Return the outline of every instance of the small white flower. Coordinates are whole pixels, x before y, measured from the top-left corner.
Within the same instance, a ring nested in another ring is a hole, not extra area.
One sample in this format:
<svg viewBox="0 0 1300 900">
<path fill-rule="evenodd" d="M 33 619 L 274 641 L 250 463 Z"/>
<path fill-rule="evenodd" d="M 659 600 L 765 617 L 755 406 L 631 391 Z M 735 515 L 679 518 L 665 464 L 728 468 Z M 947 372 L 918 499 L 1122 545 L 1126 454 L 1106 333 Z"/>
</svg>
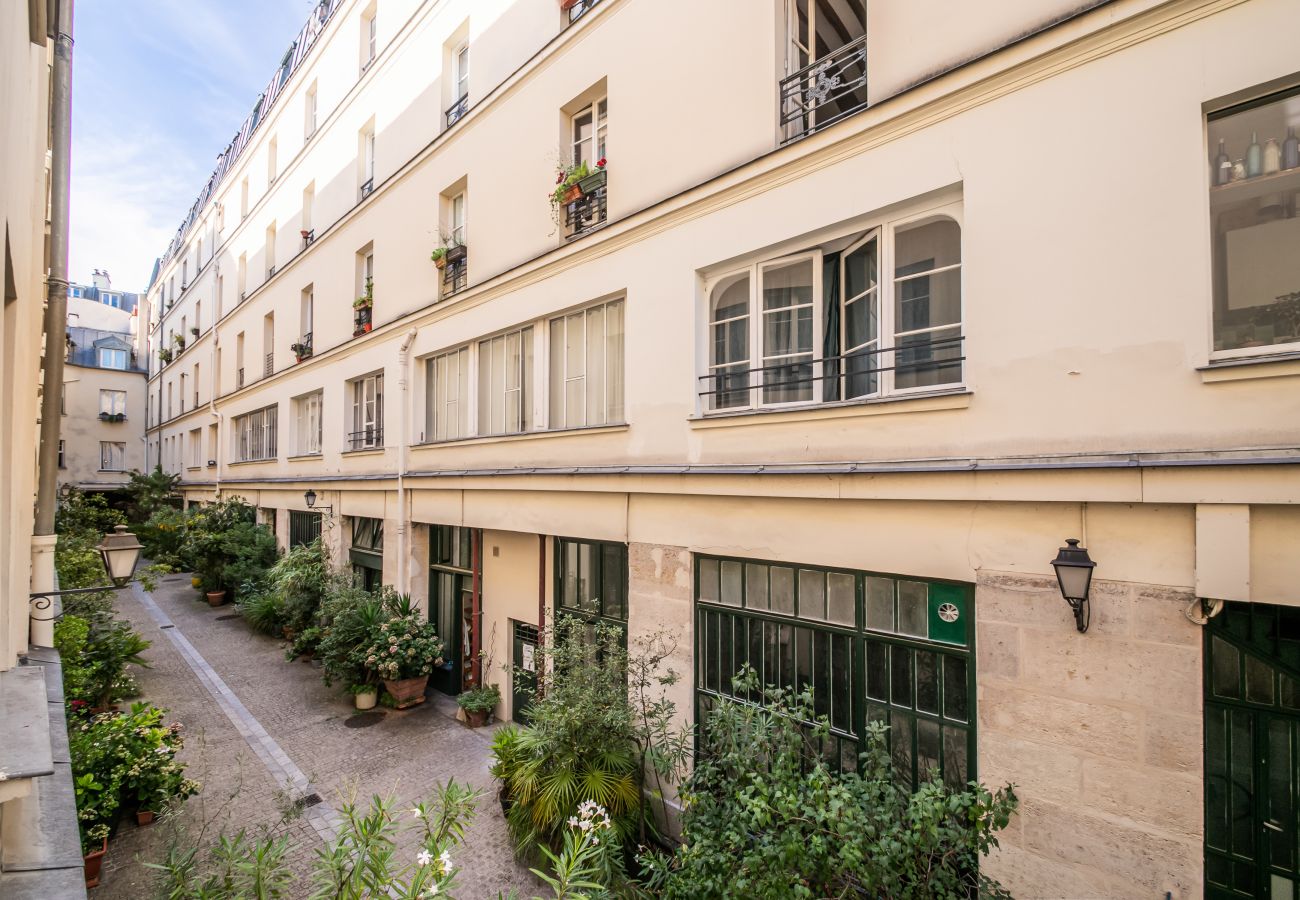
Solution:
<svg viewBox="0 0 1300 900">
<path fill-rule="evenodd" d="M 448 850 L 443 850 L 439 857 L 439 861 L 441 866 L 442 874 L 445 875 L 449 874 L 452 868 L 452 861 Z"/>
<path fill-rule="evenodd" d="M 425 866 L 429 865 L 433 858 L 431 853 L 427 850 L 422 850 L 417 856 L 416 861 L 419 866 Z"/>
<path fill-rule="evenodd" d="M 439 888 L 437 884 L 434 884 L 426 891 L 421 895 L 426 898 L 433 897 L 439 894 Z"/>
<path fill-rule="evenodd" d="M 417 807 L 412 809 L 412 813 L 415 818 L 420 819 L 424 818 L 424 813 L 421 809 Z"/>
<path fill-rule="evenodd" d="M 576 816 L 571 816 L 568 820 L 568 825 L 571 827 L 578 827 L 579 821 Z"/>
</svg>

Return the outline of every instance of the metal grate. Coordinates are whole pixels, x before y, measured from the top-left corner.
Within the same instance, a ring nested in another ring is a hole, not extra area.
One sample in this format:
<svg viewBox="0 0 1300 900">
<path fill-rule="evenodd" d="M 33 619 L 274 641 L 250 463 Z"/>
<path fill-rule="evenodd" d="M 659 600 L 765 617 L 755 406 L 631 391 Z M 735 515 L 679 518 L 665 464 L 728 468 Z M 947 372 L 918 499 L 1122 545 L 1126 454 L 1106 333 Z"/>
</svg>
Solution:
<svg viewBox="0 0 1300 900">
<path fill-rule="evenodd" d="M 565 222 L 566 236 L 571 239 L 588 233 L 606 222 L 607 216 L 607 187 L 603 185 L 593 191 L 566 205 L 565 214 Z"/>
<path fill-rule="evenodd" d="M 267 353 L 265 357 L 264 368 L 264 377 L 270 377 L 274 372 L 274 354 L 273 353 Z"/>
<path fill-rule="evenodd" d="M 784 141 L 790 141 L 808 135 L 866 107 L 867 100 L 866 37 L 863 35 L 815 61 L 779 82 L 779 97 Z"/>
<path fill-rule="evenodd" d="M 374 185 L 373 178 L 366 180 L 360 187 L 360 199 L 364 200 L 366 198 L 372 193 Z"/>
<path fill-rule="evenodd" d="M 450 127 L 466 114 L 468 110 L 469 101 L 468 94 L 460 98 L 450 107 L 445 112 L 446 126 Z"/>
</svg>

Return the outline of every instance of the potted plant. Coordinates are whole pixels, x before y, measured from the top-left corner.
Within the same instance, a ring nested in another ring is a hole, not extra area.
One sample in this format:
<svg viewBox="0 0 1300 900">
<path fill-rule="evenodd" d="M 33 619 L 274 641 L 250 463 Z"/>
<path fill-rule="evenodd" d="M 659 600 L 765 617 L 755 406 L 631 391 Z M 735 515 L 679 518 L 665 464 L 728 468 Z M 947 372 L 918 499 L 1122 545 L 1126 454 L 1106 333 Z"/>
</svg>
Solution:
<svg viewBox="0 0 1300 900">
<path fill-rule="evenodd" d="M 305 358 L 310 358 L 312 354 L 312 347 L 310 343 L 306 342 L 296 342 L 291 345 L 291 349 L 298 363 L 302 362 Z"/>
<path fill-rule="evenodd" d="M 173 354 L 170 349 L 165 347 L 158 350 L 158 357 L 161 362 L 165 364 L 173 360 Z"/>
<path fill-rule="evenodd" d="M 349 687 L 349 693 L 353 694 L 355 708 L 360 711 L 369 710 L 375 707 L 378 697 L 378 686 L 373 684 L 354 684 Z"/>
<path fill-rule="evenodd" d="M 580 180 L 590 176 L 591 172 L 586 162 L 559 167 L 557 171 L 556 185 L 550 196 L 553 209 L 557 211 L 566 204 L 574 202 L 582 197 L 582 189 L 579 185 Z"/>
<path fill-rule="evenodd" d="M 495 684 L 463 691 L 457 698 L 457 703 L 465 713 L 467 725 L 472 728 L 478 728 L 486 724 L 488 717 L 500 702 L 501 698 L 499 687 Z"/>
<path fill-rule="evenodd" d="M 585 196 L 593 193 L 606 184 L 607 176 L 606 165 L 608 161 L 603 157 L 597 161 L 595 171 L 578 180 L 578 185 Z"/>
<path fill-rule="evenodd" d="M 364 651 L 364 665 L 383 681 L 385 689 L 393 698 L 398 709 L 422 703 L 429 676 L 434 666 L 442 664 L 443 644 L 433 624 L 424 619 L 420 610 L 409 603 L 409 599 L 400 598 L 391 608 L 394 614 L 380 623 L 371 633 Z"/>
<path fill-rule="evenodd" d="M 352 302 L 355 313 L 355 322 L 354 337 L 371 331 L 372 326 L 371 321 L 373 302 L 373 282 L 371 278 L 366 278 L 364 293 Z"/>
<path fill-rule="evenodd" d="M 300 229 L 300 235 L 303 240 L 307 241 L 311 235 L 311 230 L 307 229 Z"/>
<path fill-rule="evenodd" d="M 103 859 L 107 852 L 109 829 L 108 824 L 101 824 L 91 827 L 82 840 L 85 886 L 89 888 L 97 887 L 100 883 Z M 95 849 L 89 849 L 93 845 Z"/>
<path fill-rule="evenodd" d="M 444 246 L 439 246 L 432 251 L 431 255 L 431 259 L 439 270 L 443 269 L 446 263 L 447 248 Z"/>
<path fill-rule="evenodd" d="M 196 326 L 190 328 L 190 332 L 193 337 L 197 338 L 200 334 L 200 329 Z"/>
</svg>

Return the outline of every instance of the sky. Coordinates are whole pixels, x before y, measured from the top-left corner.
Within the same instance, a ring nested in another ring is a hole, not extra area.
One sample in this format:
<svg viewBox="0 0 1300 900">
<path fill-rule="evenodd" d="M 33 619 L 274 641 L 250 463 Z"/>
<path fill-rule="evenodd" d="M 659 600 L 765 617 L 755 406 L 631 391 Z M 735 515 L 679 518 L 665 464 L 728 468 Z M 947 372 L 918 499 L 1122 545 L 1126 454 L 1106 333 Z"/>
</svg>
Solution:
<svg viewBox="0 0 1300 900">
<path fill-rule="evenodd" d="M 93 269 L 108 269 L 114 289 L 144 291 L 156 257 L 160 256 L 216 165 L 217 154 L 231 141 L 317 0 L 77 0 L 74 27 L 70 281 L 89 284 Z"/>
</svg>

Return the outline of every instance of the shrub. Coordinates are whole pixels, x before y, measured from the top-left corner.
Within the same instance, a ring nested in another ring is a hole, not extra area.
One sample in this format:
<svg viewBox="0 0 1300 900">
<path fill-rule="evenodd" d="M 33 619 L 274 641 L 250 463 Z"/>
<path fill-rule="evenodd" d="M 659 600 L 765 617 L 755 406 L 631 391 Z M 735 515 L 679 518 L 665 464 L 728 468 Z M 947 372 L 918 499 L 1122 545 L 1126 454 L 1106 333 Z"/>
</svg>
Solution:
<svg viewBox="0 0 1300 900">
<path fill-rule="evenodd" d="M 284 603 L 276 592 L 265 590 L 259 591 L 249 590 L 242 592 L 237 602 L 238 609 L 253 629 L 261 633 L 278 637 L 282 631 L 284 620 Z"/>
<path fill-rule="evenodd" d="M 164 507 L 152 513 L 145 521 L 136 526 L 136 533 L 143 547 L 142 552 L 147 558 L 179 568 L 190 568 L 193 564 L 185 555 L 185 545 L 187 518 L 186 513 L 171 507 Z"/>
<path fill-rule="evenodd" d="M 221 537 L 220 547 L 227 559 L 223 572 L 222 587 L 234 598 L 244 589 L 257 590 L 266 580 L 268 571 L 275 565 L 278 551 L 274 535 L 267 527 L 249 522 L 239 522 L 230 527 Z"/>
<path fill-rule="evenodd" d="M 324 598 L 331 587 L 331 572 L 327 553 L 319 537 L 309 544 L 293 547 L 271 567 L 266 576 L 269 587 L 279 596 L 284 610 L 284 624 L 299 633 L 317 623 Z"/>
<path fill-rule="evenodd" d="M 495 684 L 484 687 L 476 688 L 462 692 L 456 698 L 459 706 L 469 712 L 492 712 L 501 701 L 501 695 L 499 687 Z"/>
<path fill-rule="evenodd" d="M 158 513 L 170 510 L 178 512 L 180 474 L 166 474 L 158 464 L 152 472 L 147 475 L 135 471 L 131 472 L 129 481 L 125 488 L 130 498 L 131 521 L 138 525 L 145 522 Z"/>
<path fill-rule="evenodd" d="M 255 524 L 253 508 L 238 497 L 230 497 L 190 512 L 186 518 L 180 555 L 196 574 L 204 591 L 226 591 L 233 595 L 245 584 L 260 585 L 268 570 L 275 563 L 276 549 L 274 537 L 266 527 Z"/>
<path fill-rule="evenodd" d="M 345 685 L 374 684 L 375 676 L 365 665 L 365 651 L 370 635 L 376 632 L 386 616 L 383 594 L 376 595 L 354 585 L 346 575 L 340 574 L 332 578 L 320 611 L 321 639 L 317 648 L 317 655 L 322 664 L 322 676 L 327 687 L 337 681 Z"/>
<path fill-rule="evenodd" d="M 377 627 L 368 631 L 362 653 L 365 667 L 383 680 L 394 681 L 430 675 L 435 665 L 441 665 L 444 646 L 436 631 L 436 626 L 425 618 L 420 610 L 411 606 L 409 598 L 392 597 L 385 601 L 384 608 L 388 615 Z"/>
<path fill-rule="evenodd" d="M 61 490 L 56 514 L 55 531 L 61 535 L 76 532 L 86 532 L 94 536 L 92 543 L 99 541 L 105 533 L 111 532 L 116 525 L 126 523 L 126 516 L 118 510 L 110 508 L 104 494 L 94 493 L 88 494 L 75 487 L 67 486 Z"/>
</svg>

